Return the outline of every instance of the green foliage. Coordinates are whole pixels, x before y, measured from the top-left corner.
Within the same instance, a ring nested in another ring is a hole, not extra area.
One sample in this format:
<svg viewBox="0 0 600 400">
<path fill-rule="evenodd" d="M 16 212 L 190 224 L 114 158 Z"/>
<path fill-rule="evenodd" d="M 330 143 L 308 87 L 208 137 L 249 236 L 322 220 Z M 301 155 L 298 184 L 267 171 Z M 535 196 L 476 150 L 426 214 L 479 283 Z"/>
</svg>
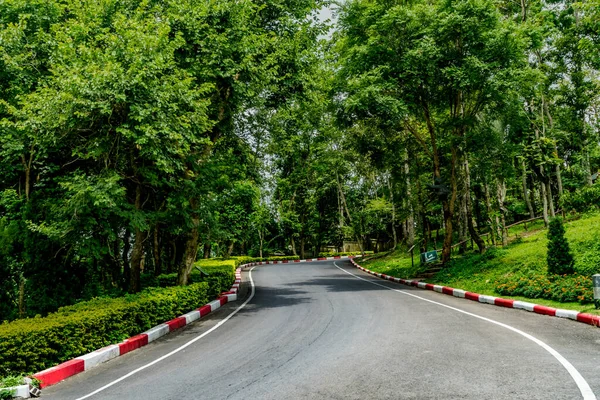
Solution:
<svg viewBox="0 0 600 400">
<path fill-rule="evenodd" d="M 561 218 L 555 218 L 550 223 L 548 233 L 548 250 L 547 255 L 548 273 L 561 275 L 564 274 L 571 274 L 574 272 L 573 265 L 574 261 L 569 246 L 567 239 L 565 237 L 565 230 Z"/>
<path fill-rule="evenodd" d="M 269 261 L 289 261 L 300 260 L 300 256 L 284 256 L 262 257 L 264 258 L 256 257 L 241 256 L 231 257 L 234 259 L 241 265 L 251 263 Z"/>
<path fill-rule="evenodd" d="M 552 300 L 560 302 L 578 302 L 581 304 L 588 304 L 593 302 L 593 283 L 590 277 L 576 274 L 572 275 L 540 275 L 533 273 L 514 273 L 503 278 L 495 283 L 495 289 L 498 294 L 512 296 L 522 296 L 533 299 L 539 298 Z"/>
<path fill-rule="evenodd" d="M 10 375 L 0 379 L 0 388 L 5 387 L 11 387 L 18 386 L 24 384 L 24 381 L 23 376 L 16 376 Z"/>
<path fill-rule="evenodd" d="M 208 297 L 213 298 L 218 297 L 219 294 L 230 289 L 232 284 L 235 279 L 235 272 L 236 268 L 240 263 L 235 260 L 217 260 L 210 259 L 198 261 L 195 265 L 201 268 L 201 270 L 209 275 L 203 275 L 198 269 L 194 268 L 188 281 L 189 284 L 201 282 L 207 282 L 209 285 Z M 146 285 L 151 286 L 167 287 L 177 285 L 177 273 L 170 274 L 162 274 L 146 282 Z"/>
<path fill-rule="evenodd" d="M 13 398 L 14 396 L 15 390 L 0 389 L 0 399 L 5 400 L 9 400 Z"/>
<path fill-rule="evenodd" d="M 568 192 L 563 195 L 561 199 L 561 205 L 565 210 L 569 211 L 584 212 L 600 208 L 600 183 L 597 183 L 592 186 L 585 186 L 573 192 Z"/>
<path fill-rule="evenodd" d="M 156 325 L 202 305 L 209 301 L 210 286 L 206 281 L 183 287 L 157 288 L 147 289 L 136 295 L 130 295 L 116 299 L 100 298 L 62 308 L 44 318 L 34 318 L 24 319 L 0 325 L 0 374 L 4 375 L 37 372 L 72 358 L 121 341 L 126 338 L 142 332 Z"/>
</svg>

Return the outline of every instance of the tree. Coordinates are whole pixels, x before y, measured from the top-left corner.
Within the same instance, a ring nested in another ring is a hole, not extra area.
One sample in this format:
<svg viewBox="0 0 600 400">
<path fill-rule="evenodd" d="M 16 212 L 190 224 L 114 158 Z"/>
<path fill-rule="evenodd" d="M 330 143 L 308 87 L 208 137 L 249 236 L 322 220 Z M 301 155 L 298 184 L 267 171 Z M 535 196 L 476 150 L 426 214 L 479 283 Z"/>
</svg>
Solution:
<svg viewBox="0 0 600 400">
<path fill-rule="evenodd" d="M 485 109 L 501 102 L 523 60 L 520 40 L 510 22 L 503 20 L 490 2 L 470 1 L 438 1 L 432 5 L 424 4 L 406 5 L 357 1 L 349 3 L 342 12 L 340 41 L 341 73 L 344 78 L 379 95 L 380 103 L 397 110 L 394 120 L 397 129 L 406 129 L 432 158 L 432 184 L 445 188 L 439 198 L 443 207 L 445 235 L 442 257 L 443 263 L 449 260 L 453 237 L 453 225 L 460 177 L 466 177 L 466 169 L 461 167 L 466 160 L 465 141 L 477 125 L 479 116 Z M 483 252 L 484 246 L 469 217 L 468 222 L 470 234 Z"/>
<path fill-rule="evenodd" d="M 568 242 L 564 235 L 565 231 L 561 218 L 554 218 L 550 223 L 548 233 L 548 251 L 547 255 L 548 273 L 561 275 L 566 274 L 571 274 L 574 272 L 573 265 L 574 260 L 570 250 Z"/>
</svg>

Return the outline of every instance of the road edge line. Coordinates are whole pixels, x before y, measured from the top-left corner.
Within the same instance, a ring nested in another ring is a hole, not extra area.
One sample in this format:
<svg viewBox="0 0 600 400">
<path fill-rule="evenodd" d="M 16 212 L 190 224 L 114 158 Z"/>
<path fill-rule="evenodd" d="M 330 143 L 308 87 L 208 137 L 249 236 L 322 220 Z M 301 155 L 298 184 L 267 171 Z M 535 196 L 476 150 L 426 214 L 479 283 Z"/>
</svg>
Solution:
<svg viewBox="0 0 600 400">
<path fill-rule="evenodd" d="M 553 356 L 567 371 L 574 381 L 581 393 L 584 400 L 597 400 L 593 391 L 585 379 L 573 365 L 557 351 L 546 343 L 527 333 L 504 323 L 485 317 L 451 306 L 432 300 L 421 297 L 403 290 L 395 289 L 381 284 L 371 280 L 365 279 L 350 272 L 340 267 L 334 262 L 334 266 L 340 270 L 358 279 L 380 287 L 440 306 L 477 318 L 512 331 L 532 341 L 541 347 Z M 360 270 L 366 270 L 361 267 Z"/>
<path fill-rule="evenodd" d="M 385 280 L 393 281 L 402 284 L 415 287 L 426 290 L 431 290 L 443 294 L 466 299 L 482 303 L 508 308 L 520 309 L 539 314 L 555 317 L 569 319 L 597 327 L 600 327 L 600 316 L 591 314 L 584 313 L 573 310 L 559 309 L 536 304 L 532 303 L 480 294 L 444 286 L 434 285 L 425 282 L 414 280 L 408 280 L 392 277 L 372 271 L 361 266 L 351 258 L 350 261 L 355 267 L 365 272 Z"/>
</svg>

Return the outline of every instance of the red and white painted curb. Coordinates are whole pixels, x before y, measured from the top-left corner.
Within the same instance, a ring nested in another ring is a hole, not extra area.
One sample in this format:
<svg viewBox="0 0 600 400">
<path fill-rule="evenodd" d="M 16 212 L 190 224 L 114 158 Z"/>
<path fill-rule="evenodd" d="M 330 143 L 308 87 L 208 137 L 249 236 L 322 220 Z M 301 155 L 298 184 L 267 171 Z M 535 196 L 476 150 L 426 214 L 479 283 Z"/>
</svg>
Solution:
<svg viewBox="0 0 600 400">
<path fill-rule="evenodd" d="M 570 319 L 599 327 L 600 325 L 600 316 L 580 312 L 572 310 L 558 309 L 532 303 L 479 294 L 445 286 L 435 285 L 416 280 L 406 280 L 375 272 L 367 269 L 361 266 L 351 259 L 351 263 L 356 267 L 361 270 L 382 279 L 399 283 L 406 285 L 434 291 L 440 293 L 483 303 L 509 308 L 520 309 L 540 314 Z"/>
<path fill-rule="evenodd" d="M 241 267 L 236 269 L 235 280 L 230 290 L 221 294 L 219 298 L 201 307 L 176 318 L 156 326 L 145 332 L 127 339 L 120 343 L 111 345 L 65 362 L 56 366 L 34 374 L 33 377 L 40 380 L 42 388 L 55 384 L 65 379 L 81 372 L 86 371 L 102 363 L 144 346 L 174 330 L 178 329 L 195 321 L 216 310 L 225 304 L 229 302 L 237 300 L 237 295 L 241 282 Z M 22 397 L 29 398 L 29 391 L 19 390 L 16 394 Z"/>
<path fill-rule="evenodd" d="M 350 259 L 354 256 L 333 256 L 331 257 L 321 257 L 309 259 L 295 260 L 291 260 L 269 261 L 257 262 L 246 264 L 243 267 L 272 264 L 304 263 L 307 262 L 324 261 L 333 260 L 346 259 Z"/>
</svg>

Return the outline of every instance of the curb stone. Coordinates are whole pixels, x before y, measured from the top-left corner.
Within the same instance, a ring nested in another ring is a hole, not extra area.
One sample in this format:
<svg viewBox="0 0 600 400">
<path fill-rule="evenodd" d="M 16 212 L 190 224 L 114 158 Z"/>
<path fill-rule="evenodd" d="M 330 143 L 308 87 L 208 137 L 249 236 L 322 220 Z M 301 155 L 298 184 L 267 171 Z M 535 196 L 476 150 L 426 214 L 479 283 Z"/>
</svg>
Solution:
<svg viewBox="0 0 600 400">
<path fill-rule="evenodd" d="M 600 316 L 591 314 L 583 313 L 572 310 L 558 309 L 532 303 L 479 294 L 449 287 L 431 284 L 416 280 L 407 280 L 394 277 L 372 271 L 361 266 L 352 259 L 351 263 L 357 268 L 365 272 L 378 277 L 382 279 L 427 290 L 431 290 L 443 294 L 502 307 L 520 309 L 544 315 L 569 319 L 588 324 L 593 326 L 600 327 Z"/>
</svg>

